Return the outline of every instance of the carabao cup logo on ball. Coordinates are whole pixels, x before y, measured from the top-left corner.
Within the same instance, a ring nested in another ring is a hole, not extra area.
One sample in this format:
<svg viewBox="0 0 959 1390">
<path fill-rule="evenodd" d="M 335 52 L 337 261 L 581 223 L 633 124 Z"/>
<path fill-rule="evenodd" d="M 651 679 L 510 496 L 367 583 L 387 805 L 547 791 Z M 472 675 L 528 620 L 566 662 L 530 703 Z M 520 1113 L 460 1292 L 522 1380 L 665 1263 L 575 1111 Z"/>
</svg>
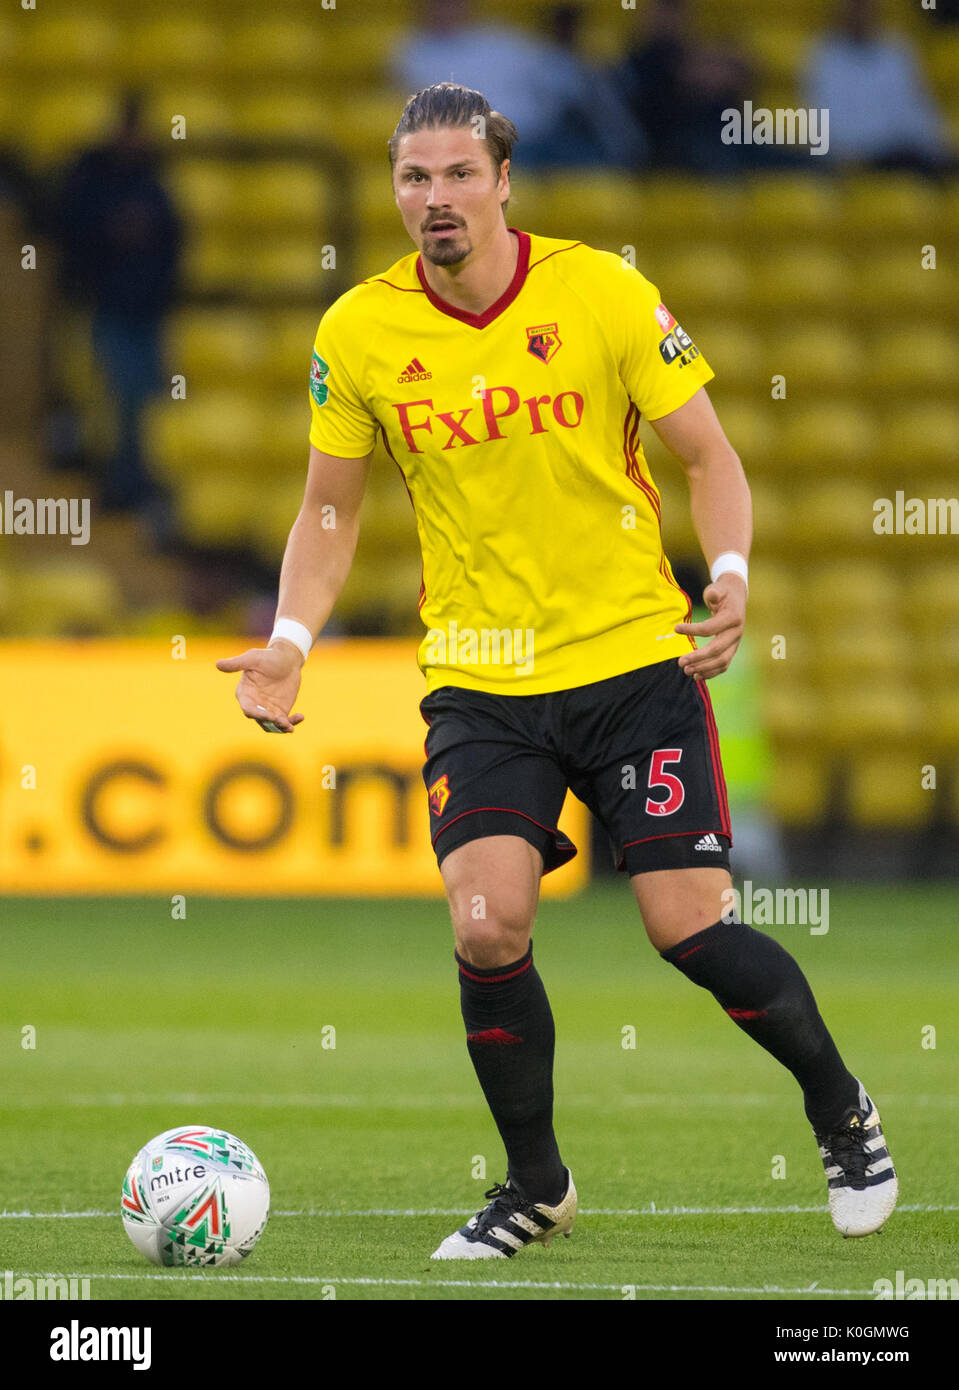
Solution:
<svg viewBox="0 0 959 1390">
<path fill-rule="evenodd" d="M 252 1150 L 232 1134 L 204 1126 L 182 1126 L 162 1133 L 141 1149 L 129 1167 L 122 1187 L 121 1210 L 124 1226 L 134 1245 L 152 1263 L 167 1266 L 222 1266 L 236 1264 L 250 1253 L 261 1237 L 269 1216 L 269 1186 L 264 1170 Z"/>
</svg>

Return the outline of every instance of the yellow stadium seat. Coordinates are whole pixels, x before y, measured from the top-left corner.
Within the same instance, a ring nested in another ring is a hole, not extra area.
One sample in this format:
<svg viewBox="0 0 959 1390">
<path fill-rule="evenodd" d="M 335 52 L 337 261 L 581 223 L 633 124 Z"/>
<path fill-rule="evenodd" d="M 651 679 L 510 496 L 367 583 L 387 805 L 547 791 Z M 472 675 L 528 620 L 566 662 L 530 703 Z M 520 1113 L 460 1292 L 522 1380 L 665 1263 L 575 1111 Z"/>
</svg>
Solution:
<svg viewBox="0 0 959 1390">
<path fill-rule="evenodd" d="M 869 677 L 879 685 L 896 683 L 902 670 L 915 671 L 918 659 L 917 645 L 907 627 L 892 620 L 881 622 L 847 618 L 831 624 L 821 625 L 816 632 L 816 651 L 826 675 L 826 683 L 843 683 Z"/>
<path fill-rule="evenodd" d="M 831 560 L 824 558 L 807 568 L 801 584 L 806 619 L 812 633 L 851 620 L 870 626 L 899 619 L 902 596 L 901 580 L 886 560 L 864 558 Z"/>
<path fill-rule="evenodd" d="M 857 685 L 850 681 L 834 684 L 823 696 L 824 723 L 822 735 L 824 743 L 834 749 L 854 750 L 858 757 L 861 750 L 883 744 L 888 753 L 896 743 L 914 742 L 924 727 L 925 712 L 918 692 L 900 680 L 894 684 L 887 682 L 880 686 L 870 683 Z"/>
<path fill-rule="evenodd" d="M 248 292 L 251 279 L 251 267 L 250 238 L 235 230 L 229 233 L 218 228 L 197 226 L 187 238 L 184 255 L 183 275 L 188 293 L 209 292 L 236 294 Z"/>
<path fill-rule="evenodd" d="M 409 13 L 393 19 L 377 5 L 378 14 L 368 17 L 369 11 L 360 19 L 350 18 L 347 23 L 339 22 L 339 15 L 321 18 L 316 25 L 325 40 L 323 73 L 329 72 L 345 89 L 350 89 L 354 110 L 359 110 L 361 105 L 355 103 L 355 92 L 361 88 L 370 93 L 391 82 L 391 62 L 409 31 Z M 402 93 L 385 138 L 392 134 L 409 93 Z"/>
<path fill-rule="evenodd" d="M 752 631 L 755 625 L 763 629 L 764 640 L 795 630 L 797 611 L 801 604 L 799 576 L 795 565 L 768 551 L 762 531 L 756 530 L 756 551 L 750 562 L 748 623 Z M 777 661 L 771 661 L 772 668 L 782 664 Z M 787 658 L 789 650 L 787 638 Z"/>
<path fill-rule="evenodd" d="M 783 826 L 795 828 L 811 825 L 823 819 L 829 811 L 830 784 L 829 765 L 825 759 L 810 754 L 808 750 L 785 747 L 774 749 L 774 773 L 767 796 L 770 808 Z"/>
<path fill-rule="evenodd" d="M 762 22 L 748 26 L 743 33 L 747 51 L 755 60 L 758 71 L 762 73 L 763 79 L 783 84 L 797 85 L 800 79 L 801 71 L 812 37 L 807 26 L 779 22 L 777 16 L 777 22 Z"/>
<path fill-rule="evenodd" d="M 824 714 L 822 703 L 815 690 L 790 671 L 779 681 L 772 683 L 767 680 L 762 702 L 765 724 L 776 746 L 793 746 L 807 751 L 820 747 Z M 788 658 L 781 665 L 785 674 Z"/>
<path fill-rule="evenodd" d="M 754 479 L 751 483 L 755 535 L 760 537 L 763 548 L 786 546 L 794 540 L 795 518 L 790 498 L 781 486 L 768 480 Z"/>
<path fill-rule="evenodd" d="M 232 76 L 245 82 L 258 80 L 266 73 L 285 78 L 304 78 L 322 73 L 329 48 L 324 15 L 320 11 L 311 22 L 292 12 L 281 15 L 272 14 L 255 17 L 242 16 L 228 26 L 223 48 L 223 66 Z"/>
<path fill-rule="evenodd" d="M 767 338 L 767 359 L 771 374 L 782 374 L 786 377 L 787 401 L 792 387 L 795 402 L 797 387 L 808 392 L 807 399 L 820 396 L 824 392 L 839 393 L 861 387 L 866 355 L 863 340 L 855 331 L 848 329 L 841 318 L 835 317 L 779 328 Z"/>
<path fill-rule="evenodd" d="M 924 56 L 927 73 L 942 98 L 954 105 L 956 92 L 959 91 L 959 34 L 942 28 Z"/>
<path fill-rule="evenodd" d="M 782 174 L 752 178 L 746 185 L 747 199 L 745 216 L 752 231 L 771 241 L 781 235 L 812 237 L 818 245 L 836 229 L 839 219 L 839 206 L 834 186 L 813 171 L 806 175 Z"/>
<path fill-rule="evenodd" d="M 350 250 L 353 280 L 358 281 L 366 277 L 384 273 L 398 260 L 415 253 L 416 249 L 403 227 L 398 217 L 394 231 L 379 234 L 371 231 L 368 235 L 362 227 Z"/>
<path fill-rule="evenodd" d="M 345 98 L 340 98 L 336 106 L 332 129 L 327 134 L 350 156 L 363 159 L 370 159 L 382 152 L 384 167 L 388 169 L 388 143 L 401 116 L 408 94 L 367 89 L 361 102 L 357 102 L 355 91 Z M 364 80 L 369 81 L 369 72 L 365 71 Z M 341 70 L 339 76 L 345 80 L 345 75 Z M 339 65 L 339 51 L 335 62 Z"/>
<path fill-rule="evenodd" d="M 264 383 L 293 394 L 301 390 L 303 402 L 307 401 L 310 361 L 318 325 L 326 306 L 326 301 L 317 299 L 312 307 L 305 305 L 301 308 L 269 312 L 262 318 Z"/>
<path fill-rule="evenodd" d="M 694 249 L 684 249 L 681 241 L 680 249 L 663 251 L 650 258 L 649 266 L 643 265 L 643 273 L 656 284 L 666 304 L 682 323 L 692 315 L 717 311 L 739 313 L 749 293 L 752 274 L 748 261 L 743 255 L 714 245 L 709 245 Z"/>
<path fill-rule="evenodd" d="M 955 664 L 959 659 L 959 648 L 953 646 L 949 639 L 949 633 L 959 627 L 959 563 L 953 558 L 939 560 L 929 559 L 917 566 L 909 568 L 903 577 L 904 619 L 912 630 L 921 635 L 935 661 Z"/>
<path fill-rule="evenodd" d="M 721 389 L 757 391 L 767 385 L 766 358 L 762 343 L 753 327 L 746 321 L 722 317 L 710 320 L 697 314 L 685 325 L 714 371 Z"/>
<path fill-rule="evenodd" d="M 189 70 L 183 79 L 164 77 L 163 82 L 151 80 L 147 91 L 146 122 L 161 148 L 169 151 L 171 163 L 181 158 L 190 158 L 197 143 L 207 140 L 217 140 L 234 135 L 233 104 L 213 87 L 198 82 Z M 172 139 L 175 131 L 178 139 Z"/>
<path fill-rule="evenodd" d="M 146 435 L 149 456 L 154 466 L 167 477 L 180 478 L 229 469 L 245 476 L 262 475 L 261 461 L 269 432 L 267 407 L 252 393 L 223 388 L 188 394 L 185 400 L 157 402 L 148 412 Z"/>
<path fill-rule="evenodd" d="M 13 615 L 8 632 L 10 636 L 55 637 L 108 635 L 117 632 L 124 605 L 123 595 L 113 571 L 92 558 L 50 559 L 9 575 Z"/>
<path fill-rule="evenodd" d="M 637 234 L 645 242 L 647 237 L 655 241 L 666 239 L 668 243 L 685 245 L 705 239 L 712 242 L 722 237 L 738 238 L 743 225 L 746 203 L 743 187 L 740 183 L 716 182 L 693 177 L 665 175 L 641 180 L 643 198 L 639 211 Z"/>
<path fill-rule="evenodd" d="M 717 404 L 717 411 L 726 436 L 740 458 L 749 477 L 755 471 L 776 473 L 780 460 L 779 438 L 780 425 L 779 406 L 770 399 L 758 405 L 751 401 L 721 400 L 722 381 L 710 384 L 709 392 Z M 711 360 L 706 352 L 707 360 Z"/>
<path fill-rule="evenodd" d="M 244 282 L 252 291 L 268 298 L 276 293 L 301 295 L 319 299 L 325 292 L 325 282 L 336 266 L 343 249 L 331 243 L 321 242 L 314 229 L 312 234 L 273 233 L 259 239 L 259 243 L 249 249 L 247 271 Z"/>
<path fill-rule="evenodd" d="M 844 238 L 855 247 L 872 238 L 886 242 L 891 233 L 908 233 L 919 239 L 919 245 L 926 240 L 925 232 L 936 222 L 940 209 L 940 198 L 931 183 L 916 174 L 853 174 L 842 185 L 839 196 Z"/>
<path fill-rule="evenodd" d="M 20 41 L 17 48 L 16 61 L 24 70 L 38 75 L 44 73 L 59 75 L 64 73 L 98 75 L 113 74 L 125 59 L 122 43 L 123 27 L 96 13 L 82 15 L 60 14 L 44 14 L 42 4 L 37 14 L 20 20 Z"/>
<path fill-rule="evenodd" d="M 364 161 L 356 170 L 355 211 L 358 224 L 366 235 L 392 237 L 403 231 L 399 212 L 394 201 L 388 158 L 385 152 L 368 161 Z M 511 220 L 513 208 L 512 203 L 508 211 L 507 220 Z"/>
<path fill-rule="evenodd" d="M 882 448 L 884 459 L 897 473 L 904 469 L 914 479 L 932 471 L 945 470 L 956 463 L 956 443 L 959 438 L 959 405 L 943 401 L 928 400 L 917 403 L 903 402 L 884 416 L 882 428 Z"/>
<path fill-rule="evenodd" d="M 262 491 L 257 505 L 250 518 L 250 541 L 255 551 L 265 563 L 278 566 L 282 558 L 291 528 L 302 504 L 305 479 L 305 470 L 302 478 L 281 479 Z"/>
<path fill-rule="evenodd" d="M 132 25 L 127 17 L 124 24 L 124 64 L 130 74 L 149 81 L 176 75 L 188 76 L 194 83 L 197 73 L 215 77 L 221 72 L 226 28 L 212 20 L 181 12 L 174 15 L 164 14 L 146 18 Z"/>
<path fill-rule="evenodd" d="M 248 386 L 259 379 L 265 350 L 264 335 L 256 315 L 246 309 L 193 307 L 181 309 L 175 314 L 168 329 L 167 353 L 171 370 L 186 375 L 188 392 L 191 396 L 199 388 L 229 385 Z"/>
<path fill-rule="evenodd" d="M 178 480 L 175 491 L 178 519 L 184 536 L 193 544 L 229 548 L 247 543 L 252 535 L 256 520 L 263 506 L 264 491 L 262 478 L 238 478 L 231 468 L 220 471 L 185 475 Z"/>
<path fill-rule="evenodd" d="M 263 402 L 266 420 L 266 433 L 262 446 L 263 475 L 268 477 L 287 478 L 298 482 L 301 494 L 306 481 L 309 452 L 309 436 L 311 416 L 308 394 L 304 386 L 302 393 L 267 398 Z"/>
<path fill-rule="evenodd" d="M 789 389 L 792 374 L 786 371 L 787 397 L 778 406 L 781 425 L 777 438 L 782 463 L 791 471 L 810 476 L 823 473 L 829 476 L 857 473 L 881 456 L 882 439 L 875 416 L 868 409 L 828 397 L 814 404 L 790 402 Z M 871 526 L 871 505 L 868 512 Z"/>
<path fill-rule="evenodd" d="M 328 95 L 322 87 L 285 86 L 240 93 L 234 106 L 236 135 L 252 140 L 283 140 L 306 144 L 327 142 L 335 137 L 333 108 Z"/>
<path fill-rule="evenodd" d="M 923 788 L 921 770 L 923 759 L 919 751 L 903 751 L 885 748 L 879 751 L 859 750 L 848 768 L 845 793 L 849 814 L 854 825 L 868 829 L 915 829 L 925 824 L 931 817 L 934 805 L 935 792 Z"/>
<path fill-rule="evenodd" d="M 327 240 L 322 228 L 329 226 L 334 193 L 329 177 L 321 167 L 311 161 L 290 159 L 286 160 L 258 160 L 242 164 L 237 172 L 237 201 L 233 208 L 234 218 L 238 224 L 261 230 L 264 235 L 272 235 L 272 228 L 299 228 L 304 236 L 315 243 Z"/>
<path fill-rule="evenodd" d="M 839 253 L 821 246 L 807 245 L 780 252 L 768 251 L 749 272 L 748 303 L 760 310 L 782 312 L 784 304 L 788 304 L 790 313 L 817 312 L 838 314 L 845 299 L 847 279 L 846 258 Z"/>
<path fill-rule="evenodd" d="M 952 393 L 959 378 L 959 331 L 924 323 L 888 330 L 874 339 L 867 369 L 869 382 L 877 393 L 898 393 L 911 396 L 919 392 L 932 396 L 939 392 Z"/>
<path fill-rule="evenodd" d="M 642 234 L 642 219 L 645 197 L 641 180 L 611 171 L 578 170 L 550 175 L 541 185 L 538 225 L 531 229 L 544 235 L 583 241 L 608 250 L 622 250 L 612 245 L 615 230 L 624 229 L 629 232 L 627 242 L 635 248 Z"/>
<path fill-rule="evenodd" d="M 848 300 L 858 318 L 871 316 L 885 323 L 926 324 L 930 315 L 943 314 L 955 318 L 957 306 L 957 281 L 954 270 L 949 264 L 941 264 L 935 269 L 923 269 L 921 262 L 921 244 L 912 241 L 901 244 L 894 250 L 852 259 L 849 268 Z"/>
<path fill-rule="evenodd" d="M 817 554 L 835 554 L 839 548 L 848 553 L 858 546 L 874 549 L 876 537 L 873 530 L 875 489 L 868 484 L 844 477 L 806 478 L 785 502 L 788 516 L 784 539 L 788 545 L 813 557 Z"/>
<path fill-rule="evenodd" d="M 170 191 L 190 231 L 198 225 L 204 228 L 209 224 L 229 224 L 237 219 L 242 192 L 239 176 L 242 167 L 235 161 L 194 156 L 187 145 L 183 152 L 168 162 L 165 168 L 165 177 Z"/>
<path fill-rule="evenodd" d="M 117 108 L 117 94 L 107 86 L 74 84 L 70 82 L 31 94 L 28 118 L 21 113 L 20 139 L 34 161 L 47 165 L 67 158 L 83 147 L 101 143 L 115 123 Z"/>
</svg>

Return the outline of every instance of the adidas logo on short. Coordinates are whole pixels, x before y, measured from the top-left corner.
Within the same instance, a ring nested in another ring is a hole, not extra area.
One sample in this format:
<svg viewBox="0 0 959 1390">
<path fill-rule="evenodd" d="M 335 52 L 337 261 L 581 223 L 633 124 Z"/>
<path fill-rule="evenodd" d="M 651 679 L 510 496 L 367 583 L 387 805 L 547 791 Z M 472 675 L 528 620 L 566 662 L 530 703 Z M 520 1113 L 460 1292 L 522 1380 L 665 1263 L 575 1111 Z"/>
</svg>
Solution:
<svg viewBox="0 0 959 1390">
<path fill-rule="evenodd" d="M 693 848 L 697 851 L 708 851 L 721 852 L 722 846 L 714 833 L 708 833 L 701 838 Z"/>
<path fill-rule="evenodd" d="M 432 378 L 432 373 L 426 370 L 417 358 L 414 358 L 404 371 L 397 378 L 398 383 L 401 384 L 424 380 Z"/>
</svg>

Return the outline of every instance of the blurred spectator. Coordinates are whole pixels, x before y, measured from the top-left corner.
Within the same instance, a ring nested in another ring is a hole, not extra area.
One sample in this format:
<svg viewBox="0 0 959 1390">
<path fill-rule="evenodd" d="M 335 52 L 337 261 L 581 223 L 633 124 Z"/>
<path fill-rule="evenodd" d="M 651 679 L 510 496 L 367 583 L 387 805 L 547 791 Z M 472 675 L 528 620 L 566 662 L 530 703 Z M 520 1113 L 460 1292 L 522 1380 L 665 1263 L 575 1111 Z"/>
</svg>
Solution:
<svg viewBox="0 0 959 1390">
<path fill-rule="evenodd" d="M 106 510 L 135 509 L 163 496 L 143 460 L 141 441 L 142 414 L 149 398 L 164 386 L 161 365 L 162 324 L 174 292 L 181 237 L 179 221 L 156 172 L 156 156 L 142 125 L 142 98 L 130 92 L 123 99 L 116 128 L 105 143 L 82 153 L 65 174 L 59 198 L 57 220 L 67 292 L 92 307 L 93 344 L 106 376 L 116 415 L 116 447 L 104 477 L 101 503 Z"/>
<path fill-rule="evenodd" d="M 810 55 L 806 81 L 806 98 L 810 105 L 829 110 L 830 162 L 858 162 L 886 168 L 913 168 L 928 172 L 948 163 L 950 152 L 944 126 L 910 46 L 897 36 L 885 35 L 879 29 L 879 11 L 876 0 L 843 0 L 838 9 L 838 28 L 824 37 Z"/>
<path fill-rule="evenodd" d="M 770 147 L 724 144 L 721 139 L 723 112 L 731 108 L 741 109 L 753 83 L 750 61 L 734 47 L 702 44 L 692 35 L 688 0 L 652 0 L 644 39 L 630 51 L 616 73 L 618 88 L 649 140 L 652 167 L 685 169 L 701 173 L 731 172 L 758 160 L 772 162 L 777 157 Z"/>
<path fill-rule="evenodd" d="M 492 107 L 512 119 L 521 137 L 516 158 L 524 168 L 603 164 L 628 168 L 644 160 L 644 138 L 610 83 L 576 54 L 581 7 L 568 4 L 558 6 L 549 14 L 551 36 L 542 38 L 507 24 L 472 23 L 469 0 L 424 0 L 422 28 L 411 36 L 397 55 L 393 77 L 410 93 L 443 81 L 454 81 L 484 93 Z"/>
</svg>

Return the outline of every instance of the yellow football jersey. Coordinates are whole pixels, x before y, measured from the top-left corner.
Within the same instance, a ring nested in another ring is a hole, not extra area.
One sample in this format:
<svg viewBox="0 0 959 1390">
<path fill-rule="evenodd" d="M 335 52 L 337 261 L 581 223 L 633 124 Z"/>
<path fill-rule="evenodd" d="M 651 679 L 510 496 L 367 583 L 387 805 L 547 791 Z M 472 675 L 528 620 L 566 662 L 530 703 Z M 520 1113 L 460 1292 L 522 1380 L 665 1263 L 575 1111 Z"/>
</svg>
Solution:
<svg viewBox="0 0 959 1390">
<path fill-rule="evenodd" d="M 420 611 L 427 631 L 417 655 L 430 691 L 446 684 L 505 694 L 539 694 L 594 682 L 689 651 L 695 644 L 672 629 L 689 615 L 689 601 L 673 577 L 662 545 L 659 497 L 638 438 L 640 417 L 656 420 L 683 405 L 714 374 L 649 282 L 618 256 L 585 245 L 511 230 L 520 243 L 515 275 L 504 294 L 480 316 L 447 304 L 430 289 L 416 252 L 342 295 L 324 314 L 316 336 L 311 377 L 312 444 L 335 457 L 364 457 L 380 434 L 407 482 L 424 559 Z"/>
</svg>

